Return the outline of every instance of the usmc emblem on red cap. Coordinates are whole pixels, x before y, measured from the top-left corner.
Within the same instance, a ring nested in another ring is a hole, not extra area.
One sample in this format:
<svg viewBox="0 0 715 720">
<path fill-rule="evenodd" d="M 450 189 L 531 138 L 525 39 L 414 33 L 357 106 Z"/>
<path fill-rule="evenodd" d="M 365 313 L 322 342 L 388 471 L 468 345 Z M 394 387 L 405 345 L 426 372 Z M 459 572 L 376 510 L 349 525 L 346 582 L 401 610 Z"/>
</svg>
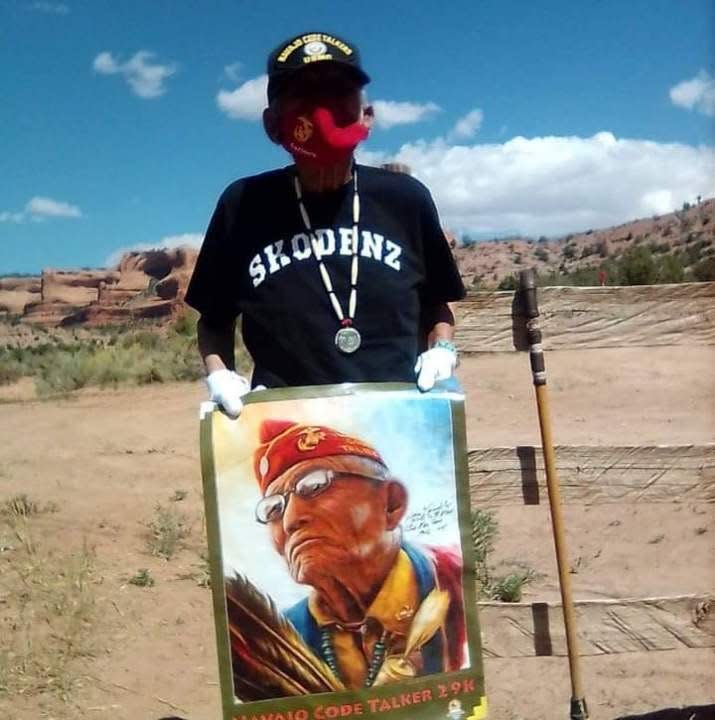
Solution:
<svg viewBox="0 0 715 720">
<path fill-rule="evenodd" d="M 305 452 L 315 449 L 321 441 L 325 440 L 326 434 L 315 427 L 308 427 L 299 434 L 296 445 L 300 451 Z"/>
</svg>

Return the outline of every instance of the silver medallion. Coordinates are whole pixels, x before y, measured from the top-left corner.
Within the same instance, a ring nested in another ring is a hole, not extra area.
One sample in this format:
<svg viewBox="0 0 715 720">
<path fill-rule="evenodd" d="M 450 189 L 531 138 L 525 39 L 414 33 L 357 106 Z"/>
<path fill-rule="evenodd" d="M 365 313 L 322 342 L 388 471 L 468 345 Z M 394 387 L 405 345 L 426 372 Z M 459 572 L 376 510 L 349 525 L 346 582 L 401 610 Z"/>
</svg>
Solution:
<svg viewBox="0 0 715 720">
<path fill-rule="evenodd" d="M 335 343 L 337 348 L 343 353 L 350 354 L 356 351 L 361 346 L 361 338 L 360 334 L 356 328 L 351 326 L 339 329 L 335 336 Z"/>
</svg>

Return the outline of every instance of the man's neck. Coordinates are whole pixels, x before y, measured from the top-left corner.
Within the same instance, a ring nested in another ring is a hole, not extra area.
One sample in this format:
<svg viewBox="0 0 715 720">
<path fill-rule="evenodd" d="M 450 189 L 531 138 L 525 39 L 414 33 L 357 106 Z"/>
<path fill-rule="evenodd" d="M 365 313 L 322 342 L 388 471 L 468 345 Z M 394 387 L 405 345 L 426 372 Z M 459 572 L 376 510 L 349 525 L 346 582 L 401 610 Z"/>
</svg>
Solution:
<svg viewBox="0 0 715 720">
<path fill-rule="evenodd" d="M 379 559 L 367 558 L 361 567 L 351 566 L 343 577 L 333 576 L 322 578 L 320 583 L 316 582 L 314 588 L 317 594 L 317 600 L 325 613 L 341 623 L 349 624 L 362 622 L 368 609 L 381 589 L 395 562 L 400 548 L 396 545 Z"/>
<path fill-rule="evenodd" d="M 348 159 L 328 168 L 315 168 L 302 165 L 296 164 L 297 172 L 304 191 L 315 193 L 328 192 L 336 190 L 349 182 L 352 178 L 353 158 Z"/>
</svg>

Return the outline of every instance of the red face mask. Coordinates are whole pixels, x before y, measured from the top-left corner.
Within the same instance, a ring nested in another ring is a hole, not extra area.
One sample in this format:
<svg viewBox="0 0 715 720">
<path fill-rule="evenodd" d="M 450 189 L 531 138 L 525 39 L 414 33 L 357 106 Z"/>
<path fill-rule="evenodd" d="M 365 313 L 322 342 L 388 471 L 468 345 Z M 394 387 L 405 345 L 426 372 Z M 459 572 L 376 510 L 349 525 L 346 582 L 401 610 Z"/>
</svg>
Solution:
<svg viewBox="0 0 715 720">
<path fill-rule="evenodd" d="M 297 111 L 283 116 L 280 122 L 282 145 L 294 158 L 297 163 L 320 168 L 326 168 L 349 158 L 358 144 L 367 138 L 370 130 L 358 121 L 346 127 L 337 127 L 332 114 L 327 108 L 319 107 L 311 111 L 301 112 Z"/>
</svg>

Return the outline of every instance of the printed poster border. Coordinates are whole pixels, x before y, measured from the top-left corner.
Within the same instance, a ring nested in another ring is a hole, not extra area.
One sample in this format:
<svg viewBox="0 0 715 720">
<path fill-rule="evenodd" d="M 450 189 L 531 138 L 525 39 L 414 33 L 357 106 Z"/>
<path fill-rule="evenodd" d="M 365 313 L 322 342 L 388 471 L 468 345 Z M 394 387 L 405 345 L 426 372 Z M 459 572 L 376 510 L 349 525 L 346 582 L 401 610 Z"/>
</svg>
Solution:
<svg viewBox="0 0 715 720">
<path fill-rule="evenodd" d="M 477 611 L 474 550 L 471 535 L 471 512 L 468 479 L 466 427 L 465 421 L 464 394 L 454 389 L 437 389 L 430 393 L 431 397 L 445 399 L 449 402 L 461 548 L 464 568 L 462 586 L 468 646 L 471 664 L 469 669 L 433 676 L 421 677 L 401 683 L 396 687 L 409 691 L 410 686 L 435 686 L 435 677 L 453 682 L 474 677 L 474 667 L 478 666 L 481 698 L 467 720 L 479 720 L 486 717 L 487 704 L 485 695 L 480 626 Z M 217 409 L 203 416 L 200 422 L 200 455 L 208 541 L 211 584 L 223 720 L 234 720 L 247 704 L 235 702 L 234 698 L 226 602 L 223 587 L 224 581 L 216 482 L 216 468 L 212 451 L 214 422 L 222 413 Z M 420 395 L 413 384 L 401 383 L 346 383 L 335 385 L 309 386 L 298 388 L 279 388 L 252 392 L 244 397 L 244 405 L 255 403 L 371 394 L 412 393 Z M 335 703 L 355 699 L 357 693 L 363 696 L 366 690 L 324 694 Z M 307 699 L 295 697 L 271 701 L 259 701 L 248 704 L 253 710 L 265 703 L 279 703 L 288 707 Z M 369 690 L 372 697 L 386 696 L 397 689 L 393 685 Z"/>
</svg>

